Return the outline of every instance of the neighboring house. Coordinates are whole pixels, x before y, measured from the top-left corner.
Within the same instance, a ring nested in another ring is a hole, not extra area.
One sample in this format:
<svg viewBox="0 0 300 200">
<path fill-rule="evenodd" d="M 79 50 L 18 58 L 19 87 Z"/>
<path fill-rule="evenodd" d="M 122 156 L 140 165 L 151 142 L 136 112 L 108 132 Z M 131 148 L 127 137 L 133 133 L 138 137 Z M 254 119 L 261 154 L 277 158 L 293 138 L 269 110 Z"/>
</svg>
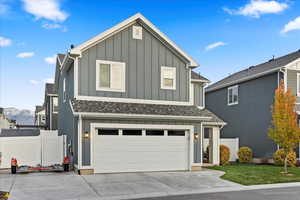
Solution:
<svg viewBox="0 0 300 200">
<path fill-rule="evenodd" d="M 81 173 L 100 173 L 123 172 L 181 170 L 191 170 L 203 165 L 203 152 L 202 143 L 204 127 L 209 129 L 211 153 L 210 163 L 219 165 L 219 131 L 226 124 L 204 107 L 204 86 L 209 80 L 191 71 L 199 65 L 141 14 L 137 14 L 91 39 L 71 49 L 66 55 L 58 54 L 57 59 L 55 82 L 57 86 L 59 97 L 59 107 L 58 128 L 59 134 L 67 134 L 68 155 L 72 157 L 75 168 Z"/>
<path fill-rule="evenodd" d="M 4 114 L 4 109 L 2 108 L 0 108 L 0 129 L 11 129 L 16 127 L 16 122 L 15 120 L 11 120 L 7 118 Z"/>
<path fill-rule="evenodd" d="M 58 97 L 54 84 L 48 83 L 46 83 L 45 88 L 45 95 L 44 104 L 46 120 L 46 129 L 49 130 L 57 130 L 58 111 Z"/>
<path fill-rule="evenodd" d="M 206 107 L 226 121 L 228 125 L 222 129 L 222 138 L 230 138 L 239 137 L 240 146 L 248 146 L 253 149 L 255 158 L 271 158 L 273 153 L 277 150 L 277 146 L 272 140 L 267 137 L 268 129 L 271 125 L 271 105 L 273 104 L 275 91 L 278 87 L 279 83 L 283 81 L 286 89 L 291 87 L 293 94 L 297 95 L 297 103 L 296 110 L 300 115 L 300 50 L 289 54 L 269 61 L 249 68 L 231 75 L 213 84 L 206 88 Z"/>
<path fill-rule="evenodd" d="M 46 119 L 45 108 L 42 106 L 36 106 L 35 112 L 35 116 L 34 123 L 36 126 L 45 126 L 46 124 Z"/>
</svg>

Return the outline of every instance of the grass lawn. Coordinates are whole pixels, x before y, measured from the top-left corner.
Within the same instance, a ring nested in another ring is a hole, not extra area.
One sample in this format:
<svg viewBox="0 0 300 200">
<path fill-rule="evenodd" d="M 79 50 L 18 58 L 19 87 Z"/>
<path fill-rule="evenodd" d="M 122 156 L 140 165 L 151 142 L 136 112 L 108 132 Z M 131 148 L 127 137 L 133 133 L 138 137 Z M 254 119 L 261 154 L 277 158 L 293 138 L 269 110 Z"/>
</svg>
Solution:
<svg viewBox="0 0 300 200">
<path fill-rule="evenodd" d="M 244 164 L 230 164 L 230 165 L 210 167 L 208 168 L 211 169 L 220 170 L 226 173 L 220 178 L 227 180 L 235 182 L 244 185 L 270 184 L 279 183 L 296 182 L 300 182 L 300 168 L 289 168 L 289 173 L 292 175 L 287 176 L 279 172 L 283 172 L 283 167 L 281 167 L 270 165 L 264 165 Z"/>
</svg>

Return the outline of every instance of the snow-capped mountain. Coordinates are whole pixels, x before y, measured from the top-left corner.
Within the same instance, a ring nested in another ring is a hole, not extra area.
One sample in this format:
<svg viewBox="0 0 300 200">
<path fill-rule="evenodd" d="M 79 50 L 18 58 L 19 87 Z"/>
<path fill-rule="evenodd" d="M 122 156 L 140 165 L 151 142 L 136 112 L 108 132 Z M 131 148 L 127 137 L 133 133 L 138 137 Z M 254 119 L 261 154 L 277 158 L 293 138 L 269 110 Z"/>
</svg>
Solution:
<svg viewBox="0 0 300 200">
<path fill-rule="evenodd" d="M 34 113 L 30 110 L 23 109 L 19 109 L 12 107 L 8 107 L 10 108 L 4 108 L 4 112 L 5 116 L 9 119 L 16 120 L 17 124 L 28 125 L 33 125 L 34 121 Z"/>
</svg>

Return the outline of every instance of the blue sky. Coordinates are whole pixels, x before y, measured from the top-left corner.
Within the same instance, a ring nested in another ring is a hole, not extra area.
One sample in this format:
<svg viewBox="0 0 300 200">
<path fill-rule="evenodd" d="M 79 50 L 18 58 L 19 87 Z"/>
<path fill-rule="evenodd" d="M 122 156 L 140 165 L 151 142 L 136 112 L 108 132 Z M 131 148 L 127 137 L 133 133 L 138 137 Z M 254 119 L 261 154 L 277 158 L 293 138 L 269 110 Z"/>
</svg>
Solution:
<svg viewBox="0 0 300 200">
<path fill-rule="evenodd" d="M 213 82 L 247 67 L 269 60 L 273 55 L 277 57 L 300 49 L 300 1 L 296 0 L 209 0 L 114 0 L 107 1 L 98 0 L 0 0 L 0 107 L 6 107 L 11 106 L 33 110 L 35 105 L 43 103 L 45 82 L 51 82 L 54 77 L 54 71 L 53 56 L 59 52 L 65 52 L 71 44 L 77 45 L 138 12 L 140 12 L 202 65 L 197 70 Z"/>
</svg>

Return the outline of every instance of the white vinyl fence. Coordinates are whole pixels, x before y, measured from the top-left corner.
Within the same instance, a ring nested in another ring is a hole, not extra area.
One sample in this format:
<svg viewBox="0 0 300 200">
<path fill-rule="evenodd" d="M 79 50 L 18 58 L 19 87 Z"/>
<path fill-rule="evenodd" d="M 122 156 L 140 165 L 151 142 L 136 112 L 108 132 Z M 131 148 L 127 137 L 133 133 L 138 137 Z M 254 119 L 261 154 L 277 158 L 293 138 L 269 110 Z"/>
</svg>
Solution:
<svg viewBox="0 0 300 200">
<path fill-rule="evenodd" d="M 10 168 L 11 157 L 17 158 L 18 165 L 27 165 L 34 166 L 38 164 L 44 165 L 58 164 L 62 163 L 65 151 L 64 150 L 65 136 L 58 136 L 58 131 L 49 131 L 41 130 L 40 135 L 36 136 L 27 136 L 5 137 L 0 137 L 0 169 Z"/>
<path fill-rule="evenodd" d="M 220 144 L 222 144 L 228 147 L 229 147 L 230 151 L 230 161 L 237 161 L 235 160 L 239 158 L 238 157 L 237 153 L 239 149 L 239 138 L 220 138 Z M 205 138 L 204 141 L 204 149 L 206 150 L 209 143 L 209 139 Z"/>
</svg>

